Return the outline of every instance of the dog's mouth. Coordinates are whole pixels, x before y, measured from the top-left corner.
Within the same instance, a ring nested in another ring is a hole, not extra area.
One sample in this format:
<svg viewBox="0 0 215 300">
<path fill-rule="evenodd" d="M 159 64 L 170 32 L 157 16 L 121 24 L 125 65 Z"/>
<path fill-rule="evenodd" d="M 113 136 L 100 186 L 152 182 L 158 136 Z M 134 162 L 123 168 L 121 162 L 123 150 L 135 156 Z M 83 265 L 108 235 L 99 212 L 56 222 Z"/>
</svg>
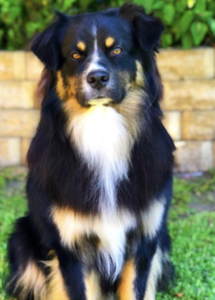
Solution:
<svg viewBox="0 0 215 300">
<path fill-rule="evenodd" d="M 99 96 L 99 97 L 92 99 L 87 102 L 87 105 L 88 107 L 93 106 L 110 106 L 111 103 L 112 105 L 114 101 L 113 100 L 113 99 L 105 97 L 103 97 Z"/>
</svg>

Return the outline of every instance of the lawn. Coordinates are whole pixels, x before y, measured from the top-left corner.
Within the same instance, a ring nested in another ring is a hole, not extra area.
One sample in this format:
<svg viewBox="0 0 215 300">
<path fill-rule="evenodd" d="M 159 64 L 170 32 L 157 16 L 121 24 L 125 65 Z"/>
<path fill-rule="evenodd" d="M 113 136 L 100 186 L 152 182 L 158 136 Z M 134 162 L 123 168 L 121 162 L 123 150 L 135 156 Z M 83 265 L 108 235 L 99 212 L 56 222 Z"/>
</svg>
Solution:
<svg viewBox="0 0 215 300">
<path fill-rule="evenodd" d="M 173 243 L 171 256 L 176 266 L 176 275 L 175 282 L 170 286 L 168 292 L 158 294 L 157 300 L 168 300 L 172 299 L 193 300 L 215 300 L 215 169 L 200 177 L 190 177 L 188 176 L 174 179 L 174 195 L 172 205 L 169 216 L 169 227 Z M 0 300 L 10 300 L 4 290 L 4 284 L 7 273 L 7 268 L 6 251 L 8 234 L 11 232 L 13 222 L 18 217 L 23 215 L 26 209 L 25 194 L 24 189 L 25 183 L 26 171 L 20 168 L 12 169 L 0 169 Z"/>
</svg>

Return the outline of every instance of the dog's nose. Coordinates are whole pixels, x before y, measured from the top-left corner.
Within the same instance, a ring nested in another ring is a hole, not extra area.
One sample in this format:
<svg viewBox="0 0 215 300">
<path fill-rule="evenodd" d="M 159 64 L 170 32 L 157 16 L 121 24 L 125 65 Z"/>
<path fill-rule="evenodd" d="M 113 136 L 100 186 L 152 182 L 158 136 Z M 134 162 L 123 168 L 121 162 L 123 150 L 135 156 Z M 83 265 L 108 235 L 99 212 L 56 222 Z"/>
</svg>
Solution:
<svg viewBox="0 0 215 300">
<path fill-rule="evenodd" d="M 107 72 L 99 70 L 95 71 L 93 71 L 89 73 L 87 77 L 87 81 L 91 86 L 93 88 L 100 89 L 104 87 L 108 83 L 109 79 L 109 74 Z"/>
</svg>

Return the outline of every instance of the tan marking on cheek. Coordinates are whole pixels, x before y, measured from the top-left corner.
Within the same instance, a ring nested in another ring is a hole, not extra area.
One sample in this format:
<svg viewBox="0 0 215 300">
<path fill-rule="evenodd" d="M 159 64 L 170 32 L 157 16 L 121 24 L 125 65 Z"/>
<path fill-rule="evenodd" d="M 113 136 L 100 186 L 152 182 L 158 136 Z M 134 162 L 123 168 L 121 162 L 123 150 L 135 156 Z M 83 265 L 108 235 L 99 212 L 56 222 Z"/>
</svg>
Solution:
<svg viewBox="0 0 215 300">
<path fill-rule="evenodd" d="M 68 96 L 67 100 L 63 102 L 63 108 L 66 114 L 68 119 L 67 122 L 67 131 L 69 134 L 69 126 L 72 120 L 77 116 L 79 116 L 87 112 L 88 110 L 88 108 L 81 106 L 75 96 L 77 89 L 77 77 L 67 78 L 68 90 L 67 92 Z"/>
<path fill-rule="evenodd" d="M 124 90 L 128 91 L 129 88 L 131 84 L 130 85 L 129 79 L 130 81 L 130 77 L 128 73 L 129 72 L 123 71 L 119 71 L 119 76 L 121 85 L 126 89 Z"/>
<path fill-rule="evenodd" d="M 66 114 L 68 118 L 67 124 L 68 128 L 67 132 L 69 133 L 69 127 L 72 120 L 77 116 L 79 116 L 87 112 L 88 110 L 88 108 L 83 107 L 80 105 L 75 97 L 70 97 L 65 103 L 64 101 L 63 107 Z"/>
<path fill-rule="evenodd" d="M 77 48 L 82 51 L 85 51 L 86 49 L 86 45 L 83 41 L 79 41 L 77 45 Z"/>
<path fill-rule="evenodd" d="M 106 47 L 111 47 L 114 43 L 115 40 L 113 39 L 115 38 L 109 37 L 105 40 L 105 43 Z"/>
<path fill-rule="evenodd" d="M 43 273 L 36 264 L 35 262 L 31 261 L 29 261 L 24 271 L 20 271 L 22 274 L 19 278 L 16 285 L 15 290 L 20 289 L 19 299 L 26 299 L 27 296 L 29 292 L 31 292 L 33 296 L 34 294 L 35 299 L 46 299 L 46 279 L 44 274 Z"/>
<path fill-rule="evenodd" d="M 56 85 L 56 89 L 57 93 L 61 100 L 65 100 L 66 96 L 66 89 L 64 84 L 63 79 L 61 72 L 62 71 L 58 71 L 56 75 L 57 80 Z"/>
<path fill-rule="evenodd" d="M 136 272 L 134 263 L 134 259 L 129 260 L 131 261 L 126 262 L 123 268 L 123 271 L 121 275 L 121 280 L 117 293 L 119 297 L 120 300 L 134 300 L 136 299 L 134 287 L 134 283 L 136 276 Z"/>
<path fill-rule="evenodd" d="M 62 101 L 66 101 L 70 98 L 74 97 L 77 87 L 77 80 L 75 76 L 71 77 L 71 76 L 66 78 L 66 80 L 64 81 L 61 70 L 60 72 L 59 70 L 56 75 L 56 91 L 59 97 Z"/>
<path fill-rule="evenodd" d="M 43 262 L 45 265 L 51 269 L 47 282 L 48 282 L 47 291 L 47 296 L 48 297 L 44 298 L 46 300 L 69 300 L 66 289 L 61 272 L 59 268 L 59 262 L 57 258 L 55 256 L 53 259 L 49 261 Z M 43 300 L 43 299 L 42 297 L 41 300 Z"/>
<path fill-rule="evenodd" d="M 141 63 L 139 61 L 135 61 L 136 65 L 136 75 L 135 82 L 138 86 L 143 87 L 144 87 L 145 79 L 143 69 Z"/>
<path fill-rule="evenodd" d="M 101 292 L 99 282 L 99 277 L 97 273 L 94 272 L 96 271 L 91 271 L 90 273 L 85 275 L 84 282 L 85 280 L 86 295 L 86 299 L 89 300 L 97 300 L 101 299 Z"/>
<path fill-rule="evenodd" d="M 141 112 L 145 103 L 144 102 L 144 97 L 147 97 L 146 96 L 145 92 L 141 89 L 134 88 L 130 88 L 125 98 L 120 104 L 115 106 L 115 109 L 121 114 L 125 117 L 127 123 L 128 129 L 135 141 L 137 139 L 141 130 L 142 115 Z"/>
<path fill-rule="evenodd" d="M 74 77 L 67 77 L 66 82 L 67 89 L 66 87 L 67 93 L 67 100 L 69 100 L 71 98 L 75 98 L 75 95 L 77 91 L 77 80 L 76 76 L 72 76 Z"/>
</svg>

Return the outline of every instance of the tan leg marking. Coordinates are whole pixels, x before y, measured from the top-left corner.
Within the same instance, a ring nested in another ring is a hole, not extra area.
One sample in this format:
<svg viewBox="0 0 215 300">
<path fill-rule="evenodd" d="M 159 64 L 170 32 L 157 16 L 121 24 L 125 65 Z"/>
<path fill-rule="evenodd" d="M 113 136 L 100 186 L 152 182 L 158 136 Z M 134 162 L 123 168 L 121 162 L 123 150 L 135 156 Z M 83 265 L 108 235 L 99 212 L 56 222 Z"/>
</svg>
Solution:
<svg viewBox="0 0 215 300">
<path fill-rule="evenodd" d="M 123 271 L 121 276 L 121 280 L 119 288 L 117 292 L 118 295 L 120 300 L 135 300 L 134 282 L 136 275 L 135 267 L 134 265 L 134 261 L 133 259 L 129 261 L 124 265 Z"/>
<path fill-rule="evenodd" d="M 45 265 L 51 268 L 51 272 L 47 280 L 48 281 L 47 286 L 47 296 L 46 300 L 69 300 L 65 286 L 63 280 L 61 272 L 59 268 L 59 263 L 57 258 L 53 258 L 53 260 L 44 262 Z"/>
<path fill-rule="evenodd" d="M 25 270 L 19 272 L 23 274 L 19 277 L 15 289 L 21 288 L 21 293 L 20 291 L 19 299 L 26 299 L 27 296 L 29 292 L 31 292 L 36 300 L 45 300 L 46 298 L 46 279 L 44 274 L 43 273 L 36 264 L 35 262 L 31 261 L 29 261 Z"/>
<path fill-rule="evenodd" d="M 162 270 L 162 255 L 163 255 L 160 249 L 161 248 L 157 248 L 156 252 L 153 258 L 149 275 L 147 283 L 146 291 L 145 295 L 144 300 L 155 300 L 156 296 L 156 287 L 158 278 L 161 276 Z"/>
<path fill-rule="evenodd" d="M 99 282 L 99 278 L 98 274 L 93 271 L 89 272 L 91 273 L 85 275 L 85 279 L 86 295 L 86 299 L 89 300 L 100 300 L 101 298 L 101 292 Z"/>
</svg>

